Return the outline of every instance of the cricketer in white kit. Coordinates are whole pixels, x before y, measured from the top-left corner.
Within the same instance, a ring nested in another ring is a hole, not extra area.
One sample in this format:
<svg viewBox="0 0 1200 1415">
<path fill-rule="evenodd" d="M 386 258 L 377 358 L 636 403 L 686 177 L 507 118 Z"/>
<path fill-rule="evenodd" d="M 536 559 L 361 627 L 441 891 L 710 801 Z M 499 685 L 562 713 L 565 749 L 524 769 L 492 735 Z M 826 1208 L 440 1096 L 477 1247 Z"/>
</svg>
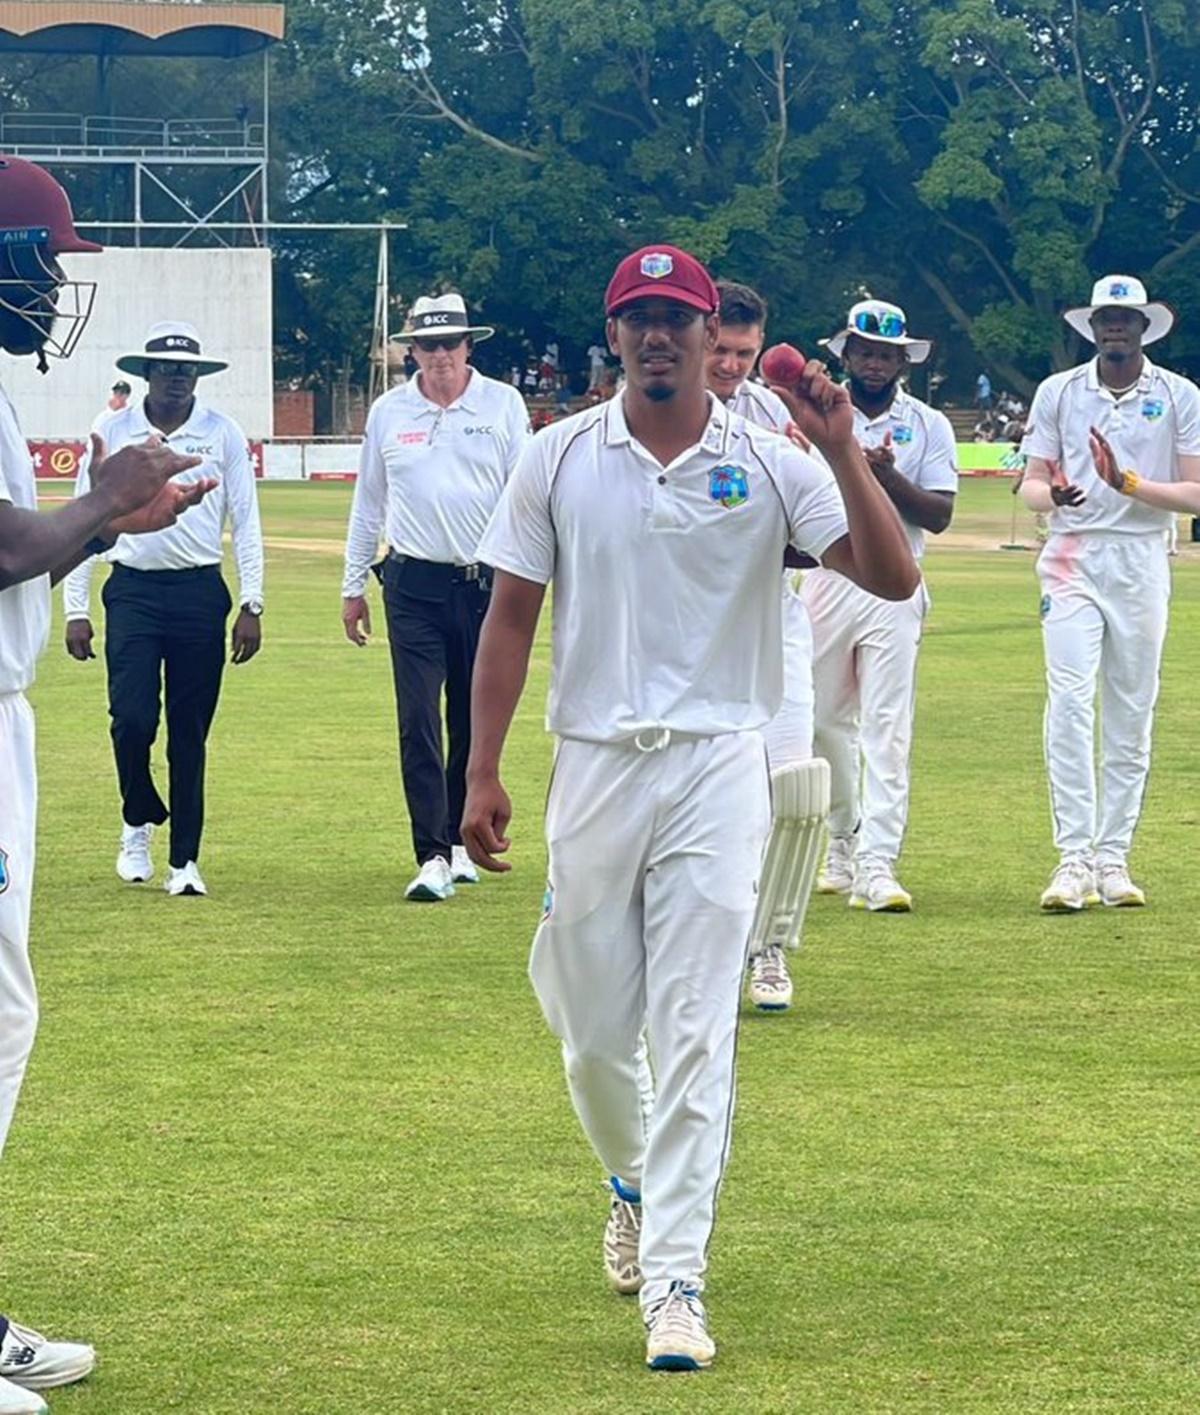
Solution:
<svg viewBox="0 0 1200 1415">
<path fill-rule="evenodd" d="M 895 875 L 907 821 L 918 649 L 929 601 L 923 581 L 906 601 L 891 604 L 823 568 L 806 574 L 803 591 L 814 635 L 815 747 L 831 766 L 830 842 L 826 865 L 817 886 L 824 893 L 848 893 L 850 906 L 877 912 L 907 912 L 913 901 Z M 957 487 L 956 442 L 947 418 L 901 388 L 899 381 L 908 364 L 924 362 L 930 350 L 930 341 L 908 336 L 906 316 L 899 306 L 870 298 L 851 307 L 844 329 L 823 342 L 847 369 L 856 435 L 880 484 L 897 509 L 918 563 L 923 555 L 925 532 L 940 533 L 950 524 Z"/>
<path fill-rule="evenodd" d="M 1031 407 L 1023 450 L 1028 458 L 1021 494 L 1033 511 L 1048 514 L 1050 534 L 1038 559 L 1047 690 L 1044 733 L 1054 837 L 1061 860 L 1040 900 L 1046 912 L 1075 913 L 1098 900 L 1109 906 L 1142 906 L 1145 892 L 1129 878 L 1128 859 L 1145 792 L 1170 592 L 1168 533 L 1178 512 L 1200 514 L 1200 389 L 1188 379 L 1151 364 L 1142 347 L 1167 335 L 1175 320 L 1168 306 L 1150 302 L 1140 280 L 1115 274 L 1096 282 L 1090 305 L 1069 310 L 1063 316 L 1074 330 L 1097 345 L 1096 357 L 1077 368 L 1053 375 L 1039 386 Z M 1099 792 L 1095 754 L 1097 688 L 1101 706 Z"/>
<path fill-rule="evenodd" d="M 131 448 L 96 467 L 94 491 L 51 515 L 39 515 L 32 461 L 11 402 L 0 388 L 0 1150 L 4 1148 L 39 1022 L 37 996 L 29 955 L 29 931 L 36 838 L 37 790 L 34 719 L 26 697 L 50 626 L 50 587 L 87 555 L 111 545 L 119 533 L 159 530 L 212 489 L 211 481 L 180 488 L 168 480 L 199 462 L 161 448 Z M 77 236 L 66 193 L 47 171 L 20 159 L 0 156 L 0 347 L 13 356 L 34 356 L 45 373 L 47 354 L 66 359 L 74 348 L 90 314 L 94 284 L 67 279 L 56 257 L 65 252 L 96 252 L 102 248 Z M 47 1408 L 38 1391 L 77 1381 L 92 1371 L 96 1357 L 90 1344 L 55 1341 L 0 1315 L 0 1415 L 43 1415 Z"/>
<path fill-rule="evenodd" d="M 519 699 L 546 585 L 555 582 L 549 728 L 560 738 L 546 812 L 550 862 L 544 917 L 534 940 L 530 972 L 547 1020 L 560 1038 L 573 1105 L 614 1189 L 605 1243 L 606 1271 L 621 1291 L 640 1290 L 649 1365 L 665 1370 L 708 1366 L 714 1353 L 701 1296 L 718 1189 L 730 1143 L 739 994 L 770 812 L 762 730 L 779 708 L 782 686 L 779 568 L 788 542 L 884 595 L 908 597 L 918 580 L 904 532 L 853 439 L 849 398 L 818 370 L 803 381 L 791 415 L 825 455 L 831 469 L 730 413 L 705 388 L 705 354 L 716 338 L 717 289 L 699 261 L 672 246 L 641 249 L 620 263 L 605 296 L 608 344 L 625 366 L 627 389 L 608 404 L 554 424 L 533 439 L 502 496 L 479 550 L 498 571 L 472 684 L 475 721 L 463 835 L 473 859 L 487 870 L 503 869 L 511 807 L 498 773 L 504 740 Z M 653 1108 L 644 1109 L 643 1031 L 654 1076 Z"/>
<path fill-rule="evenodd" d="M 784 676 L 783 702 L 763 732 L 772 779 L 773 822 L 750 944 L 750 999 L 758 1009 L 769 1012 L 788 1010 L 794 991 L 785 952 L 798 949 L 824 838 L 830 791 L 828 763 L 813 757 L 813 646 L 811 626 L 800 592 L 798 568 L 786 567 L 781 578 Z M 746 421 L 792 438 L 807 452 L 811 447 L 793 427 L 789 409 L 772 389 L 750 379 L 765 344 L 766 302 L 757 291 L 744 284 L 719 279 L 719 324 L 716 342 L 705 361 L 708 389 Z"/>
</svg>

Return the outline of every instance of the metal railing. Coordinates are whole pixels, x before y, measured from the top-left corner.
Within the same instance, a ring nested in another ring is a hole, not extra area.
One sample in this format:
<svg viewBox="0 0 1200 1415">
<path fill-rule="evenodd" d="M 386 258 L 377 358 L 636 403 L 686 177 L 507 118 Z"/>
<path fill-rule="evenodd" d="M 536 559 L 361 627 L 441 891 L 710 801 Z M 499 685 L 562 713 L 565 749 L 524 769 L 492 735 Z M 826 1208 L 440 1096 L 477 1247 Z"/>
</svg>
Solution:
<svg viewBox="0 0 1200 1415">
<path fill-rule="evenodd" d="M 88 116 L 71 114 L 8 112 L 0 115 L 0 148 L 9 151 L 53 150 L 61 155 L 72 150 L 137 155 L 181 155 L 186 152 L 261 155 L 264 149 L 264 125 L 237 118 L 160 119 L 151 117 Z"/>
</svg>

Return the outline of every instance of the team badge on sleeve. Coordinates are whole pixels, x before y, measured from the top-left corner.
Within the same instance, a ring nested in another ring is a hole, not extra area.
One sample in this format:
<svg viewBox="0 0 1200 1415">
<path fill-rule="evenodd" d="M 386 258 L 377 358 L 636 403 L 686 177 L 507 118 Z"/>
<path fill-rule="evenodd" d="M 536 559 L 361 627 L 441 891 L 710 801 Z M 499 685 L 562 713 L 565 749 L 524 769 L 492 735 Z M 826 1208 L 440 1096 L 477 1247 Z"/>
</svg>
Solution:
<svg viewBox="0 0 1200 1415">
<path fill-rule="evenodd" d="M 10 881 L 10 876 L 8 866 L 8 855 L 7 851 L 0 847 L 0 894 L 2 894 L 8 889 Z"/>
<path fill-rule="evenodd" d="M 711 500 L 727 508 L 732 508 L 742 505 L 747 501 L 749 493 L 748 477 L 744 469 L 731 465 L 724 465 L 713 469 L 710 473 L 709 492 Z"/>
<path fill-rule="evenodd" d="M 673 272 L 673 258 L 665 252 L 652 252 L 643 256 L 640 263 L 640 270 L 643 275 L 653 279 L 661 279 Z"/>
<path fill-rule="evenodd" d="M 1160 399 L 1146 399 L 1142 406 L 1142 417 L 1148 421 L 1157 421 L 1164 415 L 1164 402 Z"/>
</svg>

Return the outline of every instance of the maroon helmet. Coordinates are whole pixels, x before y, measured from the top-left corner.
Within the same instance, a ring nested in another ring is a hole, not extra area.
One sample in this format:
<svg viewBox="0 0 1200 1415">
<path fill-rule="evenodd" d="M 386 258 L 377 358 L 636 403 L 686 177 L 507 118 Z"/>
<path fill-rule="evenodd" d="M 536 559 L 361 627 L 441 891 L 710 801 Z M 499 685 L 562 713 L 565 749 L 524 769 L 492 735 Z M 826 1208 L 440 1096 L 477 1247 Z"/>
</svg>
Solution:
<svg viewBox="0 0 1200 1415">
<path fill-rule="evenodd" d="M 17 157 L 0 156 L 0 244 L 45 244 L 52 255 L 76 252 L 98 253 L 103 249 L 99 244 L 84 239 L 76 232 L 69 200 L 64 189 L 49 172 L 33 163 Z M 41 231 L 48 233 L 40 242 L 30 237 Z"/>
</svg>

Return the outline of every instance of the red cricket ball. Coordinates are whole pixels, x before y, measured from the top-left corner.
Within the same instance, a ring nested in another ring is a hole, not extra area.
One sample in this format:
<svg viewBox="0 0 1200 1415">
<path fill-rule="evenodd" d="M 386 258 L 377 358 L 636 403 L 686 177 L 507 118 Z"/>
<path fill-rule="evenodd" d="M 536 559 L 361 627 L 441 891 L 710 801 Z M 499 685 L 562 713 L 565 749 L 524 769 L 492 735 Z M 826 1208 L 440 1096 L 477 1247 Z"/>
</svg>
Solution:
<svg viewBox="0 0 1200 1415">
<path fill-rule="evenodd" d="M 761 362 L 761 371 L 768 383 L 790 388 L 795 386 L 802 376 L 806 362 L 804 355 L 790 344 L 783 343 L 770 347 L 763 356 Z"/>
</svg>

